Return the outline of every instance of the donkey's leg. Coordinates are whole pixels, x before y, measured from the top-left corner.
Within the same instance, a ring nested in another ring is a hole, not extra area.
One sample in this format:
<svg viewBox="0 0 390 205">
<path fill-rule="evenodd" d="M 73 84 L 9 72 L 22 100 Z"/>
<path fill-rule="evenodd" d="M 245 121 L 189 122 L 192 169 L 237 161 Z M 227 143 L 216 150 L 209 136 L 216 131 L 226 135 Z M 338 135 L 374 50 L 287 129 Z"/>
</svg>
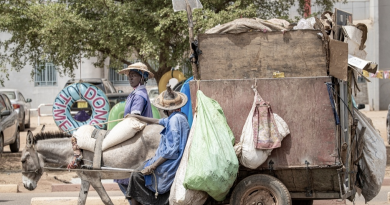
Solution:
<svg viewBox="0 0 390 205">
<path fill-rule="evenodd" d="M 91 172 L 86 171 L 82 172 L 78 172 L 78 174 L 81 179 L 89 182 L 99 195 L 103 203 L 107 205 L 114 205 L 111 200 L 104 188 L 101 182 L 101 180 L 100 173 L 96 172 Z"/>
<path fill-rule="evenodd" d="M 90 181 L 90 182 L 93 187 L 99 195 L 103 203 L 107 205 L 114 205 L 109 196 L 105 190 L 100 178 Z"/>
<path fill-rule="evenodd" d="M 81 180 L 81 185 L 78 201 L 78 205 L 85 205 L 89 189 L 90 185 L 90 182 L 89 182 L 85 180 Z"/>
</svg>

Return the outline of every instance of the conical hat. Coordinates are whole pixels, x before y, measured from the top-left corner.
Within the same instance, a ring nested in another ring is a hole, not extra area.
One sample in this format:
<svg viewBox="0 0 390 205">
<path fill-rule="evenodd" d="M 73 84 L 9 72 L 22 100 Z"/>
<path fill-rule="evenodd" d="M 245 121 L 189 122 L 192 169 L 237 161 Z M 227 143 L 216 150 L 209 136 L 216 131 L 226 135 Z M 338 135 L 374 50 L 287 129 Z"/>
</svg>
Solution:
<svg viewBox="0 0 390 205">
<path fill-rule="evenodd" d="M 174 110 L 182 107 L 186 104 L 188 100 L 186 95 L 180 92 L 176 92 L 171 89 L 169 84 L 167 87 L 167 90 L 163 91 L 152 103 L 154 106 L 160 109 L 165 110 Z"/>
<path fill-rule="evenodd" d="M 143 71 L 149 73 L 149 79 L 152 78 L 154 78 L 154 74 L 148 70 L 147 66 L 144 64 L 140 62 L 136 63 L 130 65 L 126 68 L 123 69 L 118 72 L 119 74 L 123 74 L 127 75 L 130 71 L 131 70 L 138 70 L 142 72 Z"/>
</svg>

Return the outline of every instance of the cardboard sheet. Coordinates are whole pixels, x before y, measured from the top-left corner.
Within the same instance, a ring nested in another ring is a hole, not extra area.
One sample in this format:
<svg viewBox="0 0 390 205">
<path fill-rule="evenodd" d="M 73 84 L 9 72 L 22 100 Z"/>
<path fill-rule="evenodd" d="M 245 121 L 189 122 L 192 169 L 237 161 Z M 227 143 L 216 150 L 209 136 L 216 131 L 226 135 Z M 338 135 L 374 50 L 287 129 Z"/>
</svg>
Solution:
<svg viewBox="0 0 390 205">
<path fill-rule="evenodd" d="M 330 56 L 329 73 L 330 75 L 335 77 L 341 80 L 347 81 L 348 61 L 348 44 L 340 41 L 334 40 L 330 40 L 329 46 L 330 48 Z"/>
</svg>

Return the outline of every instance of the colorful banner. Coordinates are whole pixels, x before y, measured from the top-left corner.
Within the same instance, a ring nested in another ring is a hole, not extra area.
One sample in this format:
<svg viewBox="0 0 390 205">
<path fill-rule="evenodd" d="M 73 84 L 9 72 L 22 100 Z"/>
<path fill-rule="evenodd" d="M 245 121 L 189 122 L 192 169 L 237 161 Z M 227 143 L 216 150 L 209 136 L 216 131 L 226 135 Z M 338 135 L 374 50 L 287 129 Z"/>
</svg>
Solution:
<svg viewBox="0 0 390 205">
<path fill-rule="evenodd" d="M 363 70 L 363 76 L 373 78 L 386 79 L 390 79 L 390 70 L 379 70 L 374 74 L 366 72 L 368 71 Z"/>
</svg>

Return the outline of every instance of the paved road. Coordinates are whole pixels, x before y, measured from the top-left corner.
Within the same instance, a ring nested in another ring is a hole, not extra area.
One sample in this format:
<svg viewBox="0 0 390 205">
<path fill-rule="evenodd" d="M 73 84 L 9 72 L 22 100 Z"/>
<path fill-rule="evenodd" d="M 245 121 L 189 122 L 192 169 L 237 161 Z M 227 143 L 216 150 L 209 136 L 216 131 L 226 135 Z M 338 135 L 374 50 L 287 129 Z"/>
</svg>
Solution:
<svg viewBox="0 0 390 205">
<path fill-rule="evenodd" d="M 45 193 L 14 193 L 6 194 L 4 193 L 0 194 L 0 204 L 3 205 L 30 205 L 31 199 L 31 198 L 36 197 L 78 197 L 79 192 L 47 192 Z M 122 192 L 118 191 L 114 191 L 116 192 L 109 192 L 107 193 L 111 196 L 123 196 Z M 88 193 L 88 196 L 98 196 L 96 192 L 92 191 Z"/>
<path fill-rule="evenodd" d="M 78 192 L 47 192 L 45 193 L 20 193 L 4 194 L 0 194 L 0 205 L 29 205 L 32 197 L 78 197 Z M 390 190 L 390 186 L 383 186 L 380 193 L 370 202 L 367 204 L 374 205 L 378 205 L 387 204 L 387 195 Z M 345 203 L 336 202 L 328 201 L 315 201 L 313 205 L 320 205 L 345 204 Z M 355 202 L 356 205 L 361 205 L 365 204 L 363 197 L 357 197 L 357 200 Z M 110 196 L 122 196 L 122 194 L 119 190 L 114 192 L 108 192 Z M 87 196 L 98 196 L 95 191 L 91 191 Z M 351 205 L 354 203 L 348 201 L 346 204 Z"/>
</svg>

